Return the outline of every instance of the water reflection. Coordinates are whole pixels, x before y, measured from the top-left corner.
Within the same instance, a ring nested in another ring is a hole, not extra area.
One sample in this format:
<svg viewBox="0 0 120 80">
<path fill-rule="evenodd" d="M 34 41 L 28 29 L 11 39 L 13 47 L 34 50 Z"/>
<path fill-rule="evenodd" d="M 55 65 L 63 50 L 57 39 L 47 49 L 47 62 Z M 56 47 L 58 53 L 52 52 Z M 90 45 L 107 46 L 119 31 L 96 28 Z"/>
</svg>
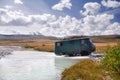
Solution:
<svg viewBox="0 0 120 80">
<path fill-rule="evenodd" d="M 88 57 L 90 56 L 78 57 L 66 57 L 60 56 L 56 56 L 55 59 L 55 64 L 57 72 L 58 75 L 59 73 L 58 77 L 62 76 L 60 75 L 62 71 L 63 71 L 67 68 L 68 68 L 81 60 L 86 59 L 90 58 Z"/>
</svg>

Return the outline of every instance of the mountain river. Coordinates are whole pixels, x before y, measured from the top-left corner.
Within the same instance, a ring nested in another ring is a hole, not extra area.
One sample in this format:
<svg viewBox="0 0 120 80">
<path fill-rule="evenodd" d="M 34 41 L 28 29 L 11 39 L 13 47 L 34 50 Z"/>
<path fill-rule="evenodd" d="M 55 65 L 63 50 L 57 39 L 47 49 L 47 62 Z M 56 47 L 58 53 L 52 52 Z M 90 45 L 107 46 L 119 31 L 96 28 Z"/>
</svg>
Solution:
<svg viewBox="0 0 120 80">
<path fill-rule="evenodd" d="M 79 61 L 83 59 L 84 59 L 91 58 L 87 56 L 81 57 L 71 57 L 57 56 L 53 54 L 55 53 L 45 52 L 36 51 L 26 50 L 22 51 L 21 49 L 16 49 L 18 50 L 13 50 L 10 55 L 6 55 L 0 59 L 0 80 L 60 80 L 61 78 L 61 72 L 65 69 L 69 67 Z"/>
</svg>

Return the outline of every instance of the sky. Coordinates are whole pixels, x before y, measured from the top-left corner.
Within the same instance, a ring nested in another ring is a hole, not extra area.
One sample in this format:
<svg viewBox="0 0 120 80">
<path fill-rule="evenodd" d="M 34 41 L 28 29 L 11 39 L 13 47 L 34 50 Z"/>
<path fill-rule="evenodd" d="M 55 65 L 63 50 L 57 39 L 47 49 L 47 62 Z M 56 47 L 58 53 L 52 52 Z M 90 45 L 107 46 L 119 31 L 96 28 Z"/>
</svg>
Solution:
<svg viewBox="0 0 120 80">
<path fill-rule="evenodd" d="M 13 34 L 17 35 L 20 34 L 29 35 L 27 34 L 34 35 L 34 34 L 39 35 L 52 36 L 61 37 L 77 35 L 91 35 L 89 36 L 98 35 L 120 35 L 120 0 L 0 0 L 0 34 L 13 35 Z"/>
</svg>

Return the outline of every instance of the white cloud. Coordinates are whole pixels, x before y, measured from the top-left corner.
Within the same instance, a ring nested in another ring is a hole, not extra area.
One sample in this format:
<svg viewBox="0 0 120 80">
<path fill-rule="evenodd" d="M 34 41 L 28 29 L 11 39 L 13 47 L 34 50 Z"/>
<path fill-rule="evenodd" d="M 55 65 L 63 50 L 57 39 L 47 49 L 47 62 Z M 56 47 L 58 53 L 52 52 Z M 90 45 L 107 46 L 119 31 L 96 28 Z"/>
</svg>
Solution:
<svg viewBox="0 0 120 80">
<path fill-rule="evenodd" d="M 83 7 L 85 10 L 86 11 L 81 10 L 80 13 L 85 16 L 91 14 L 93 15 L 98 13 L 101 7 L 101 5 L 99 3 L 95 2 L 90 2 L 86 3 Z"/>
<path fill-rule="evenodd" d="M 7 25 L 12 26 L 28 26 L 35 23 L 40 24 L 41 24 L 41 25 L 46 23 L 49 22 L 53 22 L 55 19 L 56 21 L 56 19 L 55 15 L 48 14 L 38 15 L 25 15 L 20 11 L 12 11 L 8 9 L 0 9 L 0 16 L 1 14 L 0 19 L 0 25 L 5 26 L 9 26 Z"/>
<path fill-rule="evenodd" d="M 37 33 L 35 34 L 42 33 L 43 35 L 52 36 L 63 36 L 80 35 L 91 35 L 114 34 L 120 34 L 119 32 L 120 28 L 120 23 L 116 22 L 112 22 L 110 21 L 114 19 L 114 15 L 105 13 L 104 14 L 88 15 L 87 15 L 81 19 L 76 19 L 75 17 L 67 16 L 69 15 L 63 16 L 56 17 L 56 16 L 51 14 L 33 15 L 26 15 L 24 14 L 20 11 L 12 11 L 9 9 L 5 9 L 7 8 L 1 9 L 0 7 L 0 33 L 13 34 L 32 34 Z"/>
<path fill-rule="evenodd" d="M 53 6 L 52 7 L 53 10 L 57 10 L 62 11 L 64 7 L 65 8 L 71 9 L 72 3 L 71 5 L 70 0 L 59 0 L 61 1 L 57 4 L 56 4 Z"/>
<path fill-rule="evenodd" d="M 85 32 L 84 31 L 85 35 L 101 35 L 104 31 L 108 31 L 107 30 L 106 28 L 110 27 L 111 23 L 112 25 L 111 20 L 115 17 L 113 15 L 105 14 L 101 14 L 97 15 L 89 15 L 83 18 L 82 25 L 83 26 L 84 26 L 83 30 L 87 32 Z"/>
<path fill-rule="evenodd" d="M 101 3 L 102 5 L 108 8 L 116 8 L 120 7 L 120 2 L 119 2 L 115 0 L 102 0 Z"/>
<path fill-rule="evenodd" d="M 14 3 L 17 4 L 22 4 L 24 3 L 20 0 L 14 0 Z"/>
<path fill-rule="evenodd" d="M 12 7 L 13 6 L 7 5 L 3 6 L 7 9 L 11 9 Z"/>
<path fill-rule="evenodd" d="M 108 25 L 110 26 L 105 29 L 107 30 L 103 32 L 102 35 L 107 34 L 105 35 L 109 35 L 112 34 L 110 35 L 119 34 L 120 36 L 120 31 L 119 33 L 120 27 L 120 23 L 116 22 L 113 22 L 115 23 Z"/>
<path fill-rule="evenodd" d="M 21 11 L 12 11 L 8 9 L 0 9 L 0 16 L 1 14 L 0 19 L 0 24 L 4 26 L 9 25 L 9 26 L 13 25 L 14 27 L 14 25 L 19 26 L 20 25 L 24 25 L 28 23 L 30 19 L 28 17 L 27 19 L 27 15 L 26 17 Z"/>
</svg>

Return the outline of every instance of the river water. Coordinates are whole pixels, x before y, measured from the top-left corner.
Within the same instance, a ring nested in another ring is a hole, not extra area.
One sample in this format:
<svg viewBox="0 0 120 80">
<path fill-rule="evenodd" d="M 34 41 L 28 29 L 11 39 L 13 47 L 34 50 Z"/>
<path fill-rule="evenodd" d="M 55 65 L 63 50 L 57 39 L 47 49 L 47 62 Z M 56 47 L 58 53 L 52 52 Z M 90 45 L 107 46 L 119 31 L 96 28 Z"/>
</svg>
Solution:
<svg viewBox="0 0 120 80">
<path fill-rule="evenodd" d="M 67 57 L 59 56 L 55 56 L 54 53 L 47 52 L 31 51 L 15 51 L 10 55 L 8 55 L 0 59 L 0 80 L 60 80 L 61 73 L 64 69 L 69 67 L 82 59 L 89 58 L 89 57 L 85 56 L 87 57 Z"/>
</svg>

